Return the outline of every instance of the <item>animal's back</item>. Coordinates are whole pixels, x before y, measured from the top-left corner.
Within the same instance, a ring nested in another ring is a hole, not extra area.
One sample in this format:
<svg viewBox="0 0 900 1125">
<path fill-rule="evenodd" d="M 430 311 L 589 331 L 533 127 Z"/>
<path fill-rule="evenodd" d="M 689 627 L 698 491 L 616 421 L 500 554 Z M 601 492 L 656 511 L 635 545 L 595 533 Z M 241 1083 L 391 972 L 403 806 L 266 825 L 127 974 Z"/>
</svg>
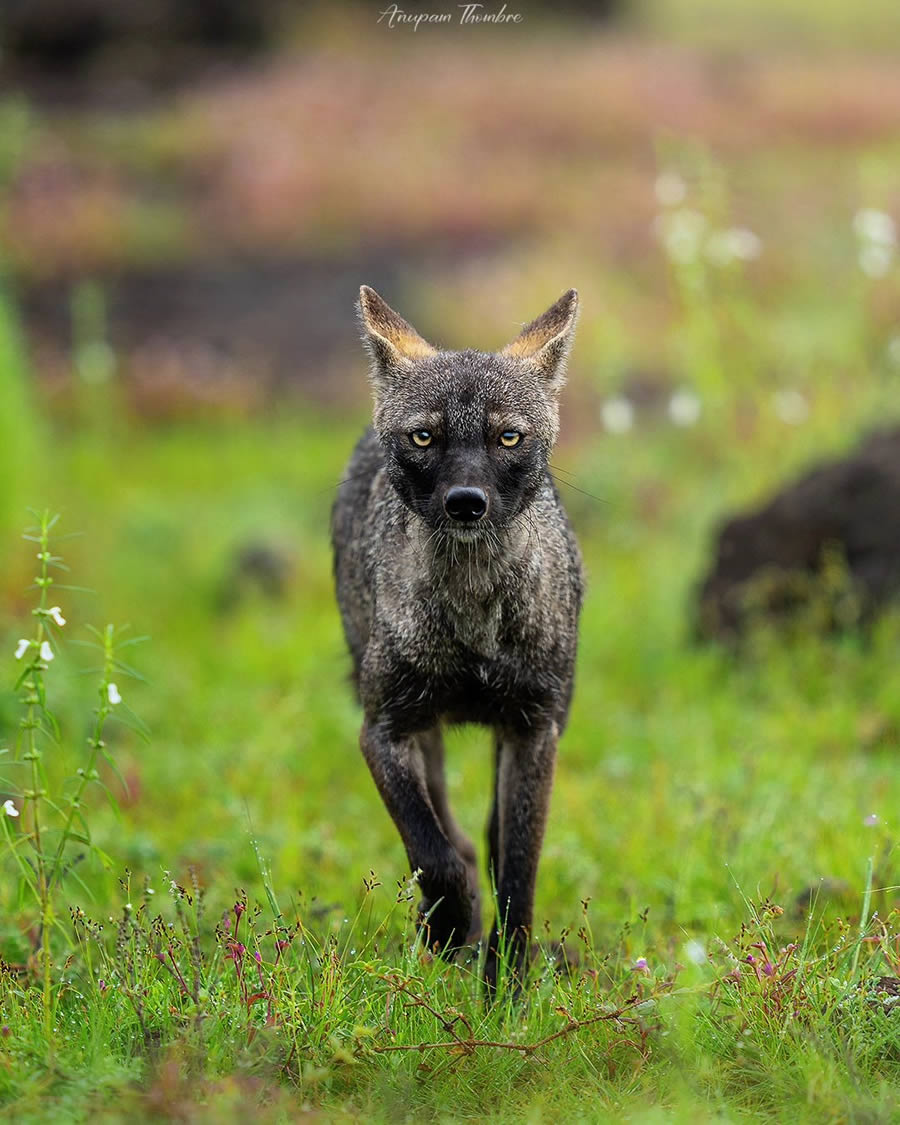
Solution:
<svg viewBox="0 0 900 1125">
<path fill-rule="evenodd" d="M 369 427 L 358 442 L 348 464 L 332 510 L 332 536 L 337 597 L 346 638 L 354 663 L 354 678 L 358 679 L 359 667 L 369 635 L 372 616 L 372 583 L 371 542 L 374 517 L 373 489 L 384 465 L 382 447 L 373 429 Z"/>
</svg>

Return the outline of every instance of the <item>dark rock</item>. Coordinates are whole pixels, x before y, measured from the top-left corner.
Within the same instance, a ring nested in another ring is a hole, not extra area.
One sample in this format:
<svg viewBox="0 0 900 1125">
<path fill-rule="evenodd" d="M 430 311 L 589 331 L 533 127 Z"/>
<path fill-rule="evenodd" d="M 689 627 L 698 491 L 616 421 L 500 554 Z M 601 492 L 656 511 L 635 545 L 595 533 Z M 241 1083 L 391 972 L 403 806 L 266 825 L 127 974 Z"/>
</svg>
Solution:
<svg viewBox="0 0 900 1125">
<path fill-rule="evenodd" d="M 794 898 L 792 912 L 796 918 L 804 918 L 811 909 L 822 904 L 853 900 L 854 892 L 849 883 L 841 879 L 825 877 L 803 888 Z"/>
<path fill-rule="evenodd" d="M 0 0 L 0 45 L 2 49 L 0 93 L 25 93 L 29 100 L 42 105 L 90 108 L 119 112 L 144 108 L 184 87 L 242 67 L 278 42 L 282 12 L 289 9 L 290 0 L 127 0 Z"/>
<path fill-rule="evenodd" d="M 224 612 L 232 610 L 253 591 L 257 591 L 270 601 L 279 602 L 285 598 L 292 569 L 291 560 L 275 546 L 261 542 L 250 542 L 236 549 L 218 599 L 219 609 Z"/>
<path fill-rule="evenodd" d="M 785 618 L 803 607 L 818 607 L 820 623 L 832 629 L 868 621 L 900 590 L 900 428 L 873 432 L 850 456 L 823 464 L 781 490 L 761 508 L 729 518 L 718 533 L 715 560 L 699 591 L 696 628 L 701 637 L 735 638 L 754 617 Z"/>
<path fill-rule="evenodd" d="M 269 0 L 248 4 L 240 0 L 192 0 L 191 4 L 176 0 L 143 0 L 138 4 L 123 3 L 119 0 L 4 0 L 1 22 L 7 53 L 39 62 L 49 69 L 75 70 L 107 47 L 143 41 L 159 48 L 174 43 L 199 43 L 213 48 L 233 46 L 256 48 L 264 42 L 267 16 L 275 5 Z"/>
</svg>

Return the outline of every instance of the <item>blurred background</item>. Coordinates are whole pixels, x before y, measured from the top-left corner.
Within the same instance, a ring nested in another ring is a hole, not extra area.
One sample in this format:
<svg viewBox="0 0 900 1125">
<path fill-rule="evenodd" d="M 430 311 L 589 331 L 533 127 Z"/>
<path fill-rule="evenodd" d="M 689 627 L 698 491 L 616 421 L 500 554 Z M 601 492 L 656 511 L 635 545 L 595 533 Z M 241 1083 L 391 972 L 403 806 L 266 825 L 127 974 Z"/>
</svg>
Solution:
<svg viewBox="0 0 900 1125">
<path fill-rule="evenodd" d="M 701 374 L 690 367 L 702 342 L 673 338 L 673 315 L 682 312 L 667 257 L 681 263 L 696 245 L 706 259 L 709 302 L 734 286 L 736 263 L 749 265 L 743 298 L 766 308 L 765 339 L 744 347 L 760 328 L 731 300 L 720 332 L 719 382 L 697 390 L 758 393 L 789 379 L 798 390 L 845 366 L 850 340 L 833 306 L 860 301 L 853 214 L 897 203 L 893 169 L 900 111 L 900 14 L 885 0 L 852 12 L 841 3 L 734 3 L 725 14 L 698 0 L 618 0 L 520 5 L 521 24 L 476 26 L 395 23 L 388 5 L 261 3 L 209 0 L 187 6 L 158 0 L 135 7 L 108 0 L 8 0 L 5 10 L 0 166 L 5 274 L 21 308 L 34 375 L 52 408 L 68 412 L 77 383 L 114 381 L 132 413 L 151 423 L 210 413 L 248 413 L 290 395 L 330 407 L 360 406 L 359 351 L 351 307 L 361 278 L 382 289 L 428 332 L 447 343 L 498 344 L 569 283 L 583 289 L 585 316 L 574 396 L 606 395 L 634 380 L 643 396 Z M 871 358 L 879 360 L 893 330 L 896 292 L 886 281 L 872 297 Z M 414 1 L 407 15 L 435 11 Z"/>
<path fill-rule="evenodd" d="M 703 824 L 709 856 L 738 839 L 748 879 L 768 869 L 773 826 L 781 825 L 780 878 L 797 893 L 826 865 L 839 887 L 858 858 L 851 845 L 820 851 L 828 823 L 861 825 L 889 789 L 900 711 L 876 669 L 896 656 L 897 622 L 888 616 L 867 656 L 856 640 L 822 646 L 807 618 L 788 650 L 762 635 L 740 669 L 730 652 L 696 646 L 696 589 L 715 559 L 715 530 L 729 514 L 760 503 L 813 462 L 847 453 L 865 432 L 900 415 L 900 287 L 894 221 L 900 214 L 900 6 L 889 0 L 849 6 L 836 0 L 626 0 L 506 3 L 519 22 L 461 25 L 457 6 L 406 1 L 406 15 L 449 11 L 452 23 L 413 25 L 384 4 L 144 0 L 4 0 L 0 62 L 0 624 L 11 660 L 0 705 L 0 742 L 16 738 L 12 651 L 28 620 L 32 559 L 19 538 L 31 508 L 59 510 L 74 590 L 58 592 L 72 632 L 111 620 L 152 638 L 133 658 L 148 681 L 119 686 L 153 733 L 149 749 L 125 728 L 114 742 L 128 827 L 116 837 L 124 862 L 146 866 L 189 861 L 228 880 L 257 877 L 242 831 L 257 830 L 280 878 L 335 898 L 371 866 L 397 869 L 399 846 L 355 749 L 357 721 L 330 583 L 327 517 L 344 462 L 370 408 L 353 306 L 361 283 L 373 285 L 429 339 L 449 347 L 498 348 L 570 286 L 579 288 L 583 311 L 567 389 L 556 474 L 584 547 L 591 577 L 576 707 L 550 837 L 542 909 L 564 913 L 587 890 L 600 895 L 614 854 L 618 894 L 658 896 L 672 917 L 710 919 L 731 890 L 715 865 L 684 863 L 674 842 Z M 488 756 L 463 733 L 450 784 L 473 830 L 486 811 Z M 54 666 L 57 706 L 79 732 L 88 660 L 73 650 Z M 809 818 L 779 821 L 803 791 Z M 598 820 L 592 811 L 601 791 L 616 809 Z"/>
</svg>

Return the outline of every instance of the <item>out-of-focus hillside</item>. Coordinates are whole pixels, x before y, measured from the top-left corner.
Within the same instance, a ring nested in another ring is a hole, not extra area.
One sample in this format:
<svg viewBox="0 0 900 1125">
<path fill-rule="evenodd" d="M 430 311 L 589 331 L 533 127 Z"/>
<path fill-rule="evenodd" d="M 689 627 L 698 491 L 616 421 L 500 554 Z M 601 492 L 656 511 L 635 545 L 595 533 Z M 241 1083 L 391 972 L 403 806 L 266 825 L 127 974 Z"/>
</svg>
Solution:
<svg viewBox="0 0 900 1125">
<path fill-rule="evenodd" d="M 715 21 L 698 2 L 630 6 L 614 21 L 560 22 L 536 11 L 521 28 L 387 30 L 372 10 L 355 6 L 288 21 L 276 49 L 154 95 L 138 108 L 109 99 L 68 106 L 9 93 L 2 104 L 0 231 L 7 267 L 19 284 L 39 371 L 58 391 L 68 378 L 73 340 L 71 298 L 80 278 L 98 279 L 105 297 L 104 323 L 140 411 L 153 415 L 225 403 L 251 409 L 270 385 L 291 384 L 327 401 L 357 392 L 346 376 L 357 343 L 349 311 L 360 279 L 384 288 L 432 333 L 448 343 L 499 343 L 495 333 L 573 282 L 605 321 L 611 373 L 672 364 L 664 342 L 673 304 L 654 220 L 661 206 L 653 187 L 660 170 L 676 170 L 689 188 L 685 205 L 756 233 L 765 249 L 749 280 L 771 305 L 795 310 L 805 326 L 829 315 L 808 280 L 831 274 L 830 295 L 846 291 L 855 253 L 851 217 L 863 205 L 897 210 L 900 192 L 893 170 L 900 137 L 900 70 L 887 50 L 895 23 L 885 7 L 880 44 L 871 34 L 874 12 L 861 13 L 850 42 L 837 5 L 814 12 L 797 3 L 777 11 L 735 4 Z M 897 291 L 886 285 L 875 318 L 887 321 Z"/>
</svg>

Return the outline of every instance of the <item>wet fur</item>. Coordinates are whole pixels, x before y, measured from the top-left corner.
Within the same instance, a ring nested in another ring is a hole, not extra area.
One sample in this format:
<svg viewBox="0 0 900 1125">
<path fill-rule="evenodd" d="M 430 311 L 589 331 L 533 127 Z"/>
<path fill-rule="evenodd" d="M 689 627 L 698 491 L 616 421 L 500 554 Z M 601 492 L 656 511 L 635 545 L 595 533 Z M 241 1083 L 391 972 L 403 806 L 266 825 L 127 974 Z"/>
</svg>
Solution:
<svg viewBox="0 0 900 1125">
<path fill-rule="evenodd" d="M 574 326 L 576 298 L 571 292 L 527 328 L 507 353 L 436 351 L 371 291 L 363 289 L 361 300 L 364 334 L 373 356 L 374 422 L 355 449 L 332 513 L 337 593 L 360 700 L 365 714 L 360 744 L 380 792 L 400 832 L 413 869 L 419 869 L 431 941 L 445 951 L 481 934 L 475 849 L 453 820 L 444 787 L 442 724 L 472 722 L 490 726 L 495 731 L 495 787 L 488 829 L 490 875 L 496 884 L 514 968 L 522 970 L 531 922 L 536 871 L 547 813 L 558 738 L 566 723 L 571 698 L 583 580 L 579 550 L 546 464 L 558 430 L 557 394 L 562 381 L 562 365 Z M 442 495 L 453 485 L 478 485 L 491 497 L 487 518 L 472 529 L 459 529 L 443 512 Z M 496 432 L 510 425 L 527 435 L 516 451 L 500 447 Z M 486 963 L 488 982 L 495 980 L 499 929 L 495 923 Z M 420 451 L 408 436 L 419 427 L 435 433 L 434 447 Z"/>
</svg>

